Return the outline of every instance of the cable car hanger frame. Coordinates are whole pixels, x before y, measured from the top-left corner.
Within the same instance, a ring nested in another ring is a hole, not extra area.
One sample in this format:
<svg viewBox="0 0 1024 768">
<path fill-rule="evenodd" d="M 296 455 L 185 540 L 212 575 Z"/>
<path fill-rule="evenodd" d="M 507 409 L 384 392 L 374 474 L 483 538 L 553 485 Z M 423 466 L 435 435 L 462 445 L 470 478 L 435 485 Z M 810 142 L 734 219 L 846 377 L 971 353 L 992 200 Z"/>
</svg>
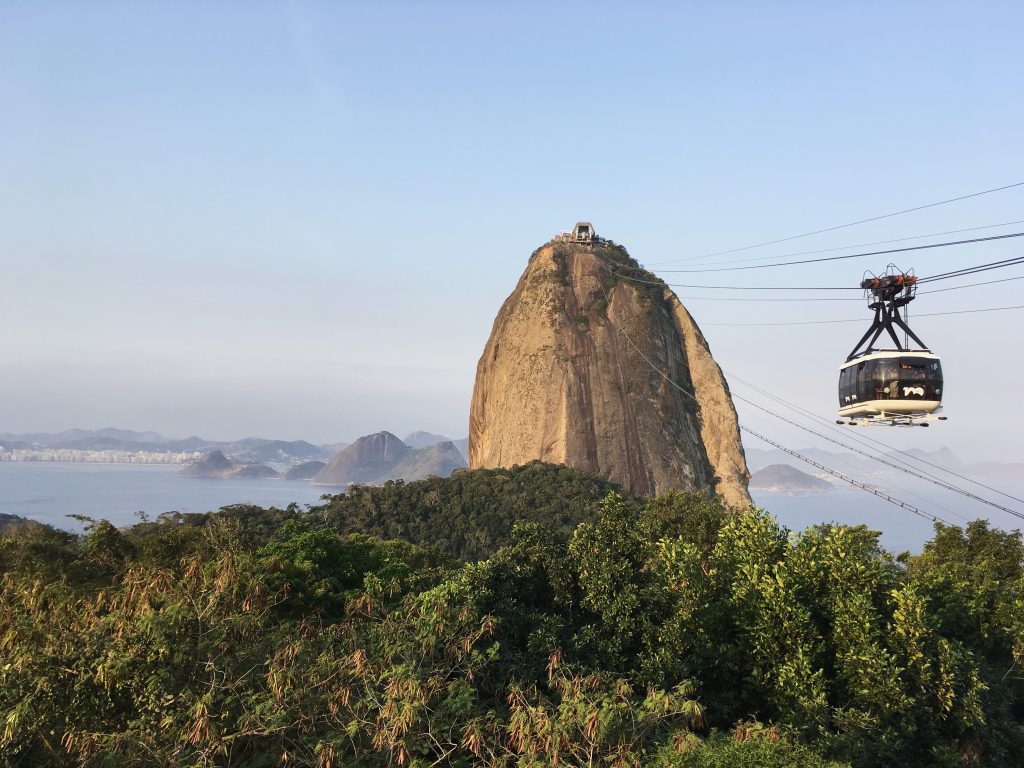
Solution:
<svg viewBox="0 0 1024 768">
<path fill-rule="evenodd" d="M 875 314 L 872 324 L 847 357 L 847 363 L 860 355 L 875 351 L 874 344 L 885 330 L 894 342 L 896 351 L 906 351 L 893 326 L 895 325 L 918 344 L 921 351 L 930 351 L 927 346 L 914 332 L 900 315 L 900 308 L 906 306 L 915 298 L 917 279 L 912 270 L 905 273 L 900 271 L 891 263 L 882 276 L 873 276 L 862 280 L 861 286 L 869 296 L 868 308 L 874 310 Z"/>
</svg>

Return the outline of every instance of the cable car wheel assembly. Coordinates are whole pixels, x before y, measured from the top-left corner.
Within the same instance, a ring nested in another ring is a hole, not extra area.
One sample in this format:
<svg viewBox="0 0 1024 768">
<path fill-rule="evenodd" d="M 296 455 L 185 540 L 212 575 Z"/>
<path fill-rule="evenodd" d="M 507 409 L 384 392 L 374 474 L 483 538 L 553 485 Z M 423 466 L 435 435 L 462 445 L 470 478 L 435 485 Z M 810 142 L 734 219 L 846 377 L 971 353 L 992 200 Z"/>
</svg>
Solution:
<svg viewBox="0 0 1024 768">
<path fill-rule="evenodd" d="M 946 419 L 940 415 L 943 384 L 941 361 L 910 328 L 901 312 L 915 297 L 917 280 L 912 271 L 903 272 L 890 263 L 883 275 L 865 277 L 861 283 L 874 316 L 873 322 L 839 369 L 839 424 L 871 426 L 929 426 L 931 421 Z M 894 343 L 894 348 L 883 349 L 874 347 L 884 332 Z M 918 344 L 918 349 L 909 348 L 909 339 Z M 898 331 L 902 331 L 908 342 L 902 343 Z"/>
</svg>

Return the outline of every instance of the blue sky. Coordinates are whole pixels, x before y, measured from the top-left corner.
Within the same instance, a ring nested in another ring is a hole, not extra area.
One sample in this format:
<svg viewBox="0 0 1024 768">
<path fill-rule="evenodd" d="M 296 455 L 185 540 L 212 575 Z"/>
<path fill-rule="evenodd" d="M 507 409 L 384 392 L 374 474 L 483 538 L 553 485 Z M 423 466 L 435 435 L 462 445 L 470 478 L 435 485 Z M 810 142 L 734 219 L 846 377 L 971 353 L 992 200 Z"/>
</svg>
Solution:
<svg viewBox="0 0 1024 768">
<path fill-rule="evenodd" d="M 113 426 L 227 438 L 252 434 L 337 442 L 385 428 L 400 434 L 417 428 L 464 436 L 474 368 L 496 312 L 537 244 L 584 218 L 655 270 L 689 258 L 1024 180 L 1021 144 L 1024 80 L 1018 33 L 1024 18 L 1020 3 L 559 3 L 8 3 L 0 5 L 0 251 L 1 432 Z M 711 292 L 679 289 L 724 368 L 828 415 L 834 410 L 835 369 L 863 330 L 859 325 L 739 327 L 719 323 L 869 316 L 859 303 L 711 302 Z M 979 458 L 1024 457 L 1017 443 L 1023 408 L 1011 397 L 1024 365 L 1007 357 L 1024 312 L 921 319 L 915 328 L 945 358 L 949 422 L 926 437 Z M 1024 187 L 739 255 L 768 256 L 1024 219 Z M 739 275 L 751 284 L 856 284 L 864 269 L 884 269 L 885 257 Z M 911 254 L 899 262 L 926 274 L 1017 255 L 1021 247 L 1010 242 Z M 1020 282 L 920 298 L 917 313 L 1020 304 Z M 749 423 L 795 445 L 807 442 L 749 413 Z M 902 445 L 923 445 L 920 429 L 886 437 Z"/>
</svg>

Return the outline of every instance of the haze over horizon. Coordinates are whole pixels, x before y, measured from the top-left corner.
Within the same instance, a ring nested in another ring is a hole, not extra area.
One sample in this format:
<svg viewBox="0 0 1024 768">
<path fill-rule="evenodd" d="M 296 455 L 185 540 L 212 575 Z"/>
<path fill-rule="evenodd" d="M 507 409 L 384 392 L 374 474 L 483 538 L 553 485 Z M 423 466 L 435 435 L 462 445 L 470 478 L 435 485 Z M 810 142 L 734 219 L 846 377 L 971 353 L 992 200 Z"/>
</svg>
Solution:
<svg viewBox="0 0 1024 768">
<path fill-rule="evenodd" d="M 751 272 L 672 273 L 737 259 L 770 257 L 1024 220 L 1024 187 L 744 252 L 682 261 L 1023 181 L 1019 128 L 1023 114 L 1017 34 L 1024 12 L 1019 3 L 898 3 L 876 8 L 811 4 L 619 8 L 608 4 L 492 6 L 282 2 L 255 6 L 74 4 L 41 2 L 0 8 L 0 98 L 13 106 L 0 133 L 0 350 L 0 433 L 112 427 L 225 440 L 250 436 L 335 444 L 386 428 L 400 436 L 417 429 L 464 437 L 475 367 L 495 315 L 538 245 L 584 218 L 669 282 L 689 285 L 852 286 L 890 261 L 925 275 L 1017 256 L 1015 240 Z M 925 430 L 877 430 L 871 435 L 901 448 L 950 449 L 966 458 L 1024 461 L 1022 410 L 1015 398 L 1024 363 L 1006 352 L 1021 311 L 923 317 L 931 313 L 1020 305 L 1020 282 L 923 295 L 911 307 L 912 326 L 943 359 L 948 421 Z M 732 302 L 738 292 L 676 287 L 738 393 L 740 377 L 826 417 L 835 413 L 836 370 L 870 321 L 863 302 Z M 742 422 L 796 449 L 809 443 L 800 433 L 738 402 Z M 1019 225 L 931 238 L 935 242 L 1018 232 Z M 862 322 L 789 326 L 764 323 L 856 319 Z M 1020 268 L 991 273 L 963 283 L 1021 275 Z"/>
</svg>

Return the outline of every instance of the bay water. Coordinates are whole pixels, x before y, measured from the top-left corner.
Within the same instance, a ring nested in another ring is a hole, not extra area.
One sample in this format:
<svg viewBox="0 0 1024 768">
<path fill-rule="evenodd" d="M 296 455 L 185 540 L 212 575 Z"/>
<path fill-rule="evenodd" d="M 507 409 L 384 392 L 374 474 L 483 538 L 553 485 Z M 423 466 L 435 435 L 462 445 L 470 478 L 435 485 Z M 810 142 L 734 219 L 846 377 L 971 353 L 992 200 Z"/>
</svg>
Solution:
<svg viewBox="0 0 1024 768">
<path fill-rule="evenodd" d="M 176 476 L 181 466 L 167 465 L 0 462 L 0 513 L 14 514 L 68 530 L 81 531 L 82 524 L 68 515 L 83 515 L 123 526 L 138 522 L 140 511 L 153 518 L 164 512 L 206 512 L 237 503 L 284 507 L 293 501 L 303 507 L 318 503 L 322 494 L 341 490 L 314 486 L 305 481 L 262 479 L 202 479 Z M 932 535 L 934 523 L 867 493 L 850 488 L 838 487 L 826 492 L 802 495 L 753 492 L 755 504 L 773 514 L 787 528 L 797 532 L 817 523 L 862 524 L 881 533 L 881 544 L 892 551 L 918 551 Z M 1005 513 L 924 484 L 909 487 L 905 483 L 898 493 L 909 501 L 957 526 L 978 518 L 990 519 L 993 525 L 1007 530 L 1020 528 L 1022 521 Z M 1024 487 L 1007 491 L 1024 498 Z"/>
<path fill-rule="evenodd" d="M 119 527 L 139 522 L 139 512 L 145 512 L 151 519 L 164 512 L 207 512 L 238 503 L 283 507 L 294 501 L 302 505 L 317 503 L 321 494 L 335 490 L 313 485 L 308 482 L 267 479 L 216 479 L 180 477 L 175 474 L 183 468 L 177 465 L 111 464 L 36 462 L 0 462 L 0 513 L 14 514 L 67 530 L 80 531 L 83 525 L 69 516 L 77 514 L 107 520 Z"/>
</svg>

